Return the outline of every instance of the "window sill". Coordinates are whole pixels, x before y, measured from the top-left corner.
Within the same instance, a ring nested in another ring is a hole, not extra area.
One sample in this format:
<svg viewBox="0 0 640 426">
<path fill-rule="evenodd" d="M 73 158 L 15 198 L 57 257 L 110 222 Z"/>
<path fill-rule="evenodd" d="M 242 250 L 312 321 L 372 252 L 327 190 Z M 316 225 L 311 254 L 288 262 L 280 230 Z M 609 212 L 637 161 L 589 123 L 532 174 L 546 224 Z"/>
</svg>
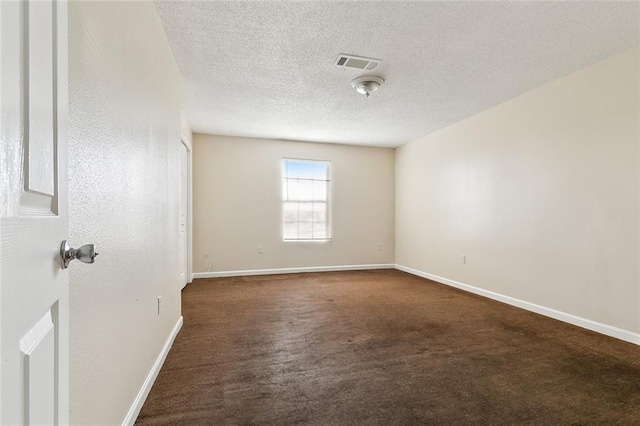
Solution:
<svg viewBox="0 0 640 426">
<path fill-rule="evenodd" d="M 290 242 L 300 242 L 317 243 L 330 242 L 332 238 L 327 238 L 325 239 L 283 239 L 283 242 L 287 243 Z"/>
</svg>

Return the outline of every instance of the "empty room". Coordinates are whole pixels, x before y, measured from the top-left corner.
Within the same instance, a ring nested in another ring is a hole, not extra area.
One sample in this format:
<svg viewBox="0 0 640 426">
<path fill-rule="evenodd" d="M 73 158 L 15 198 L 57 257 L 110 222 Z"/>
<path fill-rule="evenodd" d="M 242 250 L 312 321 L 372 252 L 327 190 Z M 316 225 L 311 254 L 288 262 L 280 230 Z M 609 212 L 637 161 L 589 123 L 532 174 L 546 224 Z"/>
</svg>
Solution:
<svg viewBox="0 0 640 426">
<path fill-rule="evenodd" d="M 150 0 L 133 1 L 3 0 L 0 4 L 1 183 L 0 246 L 0 425 L 347 425 L 640 424 L 640 2 L 241 1 Z"/>
</svg>

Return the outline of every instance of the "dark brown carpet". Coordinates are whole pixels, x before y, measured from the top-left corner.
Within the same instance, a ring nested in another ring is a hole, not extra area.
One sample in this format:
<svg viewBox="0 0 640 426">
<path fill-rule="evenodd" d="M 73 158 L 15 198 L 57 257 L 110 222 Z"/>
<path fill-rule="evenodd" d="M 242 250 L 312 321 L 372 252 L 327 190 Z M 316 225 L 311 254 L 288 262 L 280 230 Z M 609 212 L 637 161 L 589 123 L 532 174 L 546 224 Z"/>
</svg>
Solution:
<svg viewBox="0 0 640 426">
<path fill-rule="evenodd" d="M 321 273 L 197 280 L 183 292 L 183 312 L 185 322 L 141 412 L 137 424 L 280 425 L 305 424 L 321 425 L 498 424 L 640 424 L 640 347 L 393 270 Z"/>
</svg>

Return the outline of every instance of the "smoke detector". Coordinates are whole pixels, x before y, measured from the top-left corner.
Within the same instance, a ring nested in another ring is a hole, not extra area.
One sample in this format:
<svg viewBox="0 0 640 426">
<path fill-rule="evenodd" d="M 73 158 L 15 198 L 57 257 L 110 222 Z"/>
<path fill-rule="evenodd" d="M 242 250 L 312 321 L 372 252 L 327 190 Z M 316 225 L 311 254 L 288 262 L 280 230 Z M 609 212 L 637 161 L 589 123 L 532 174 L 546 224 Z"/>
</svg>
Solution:
<svg viewBox="0 0 640 426">
<path fill-rule="evenodd" d="M 352 80 L 351 84 L 354 89 L 359 93 L 369 97 L 370 93 L 377 91 L 380 87 L 384 80 L 384 79 L 378 76 L 361 76 Z"/>
</svg>

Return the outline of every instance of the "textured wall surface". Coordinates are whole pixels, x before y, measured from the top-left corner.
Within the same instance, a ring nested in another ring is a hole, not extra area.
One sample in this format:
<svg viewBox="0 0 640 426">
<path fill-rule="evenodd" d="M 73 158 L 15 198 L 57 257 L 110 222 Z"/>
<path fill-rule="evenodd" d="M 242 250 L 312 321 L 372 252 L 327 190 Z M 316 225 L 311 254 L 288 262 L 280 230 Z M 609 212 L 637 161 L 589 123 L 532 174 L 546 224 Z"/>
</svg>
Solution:
<svg viewBox="0 0 640 426">
<path fill-rule="evenodd" d="M 528 93 L 452 126 L 401 147 L 396 153 L 396 261 L 402 265 L 634 332 L 640 331 L 638 255 L 639 215 L 638 206 L 639 148 L 639 50 L 635 48 Z M 460 262 L 463 255 L 467 255 L 467 265 Z"/>
<path fill-rule="evenodd" d="M 151 2 L 70 2 L 70 150 L 69 154 L 70 238 L 74 245 L 95 243 L 100 254 L 94 265 L 74 264 L 70 267 L 71 364 L 71 424 L 121 424 L 180 314 L 179 267 L 177 258 L 180 167 L 180 87 L 178 71 Z M 157 298 L 162 295 L 161 314 L 157 315 Z"/>
<path fill-rule="evenodd" d="M 216 271 L 390 263 L 394 262 L 394 151 L 390 149 L 360 147 L 201 135 L 195 134 L 194 139 L 194 272 L 205 272 L 208 268 L 203 255 L 208 255 L 212 271 Z M 331 203 L 332 240 L 328 242 L 295 242 L 282 240 L 282 185 L 281 162 L 283 157 L 331 161 L 332 186 Z M 264 246 L 263 254 L 258 253 L 258 246 Z M 382 250 L 377 250 L 377 242 L 382 242 Z"/>
</svg>

